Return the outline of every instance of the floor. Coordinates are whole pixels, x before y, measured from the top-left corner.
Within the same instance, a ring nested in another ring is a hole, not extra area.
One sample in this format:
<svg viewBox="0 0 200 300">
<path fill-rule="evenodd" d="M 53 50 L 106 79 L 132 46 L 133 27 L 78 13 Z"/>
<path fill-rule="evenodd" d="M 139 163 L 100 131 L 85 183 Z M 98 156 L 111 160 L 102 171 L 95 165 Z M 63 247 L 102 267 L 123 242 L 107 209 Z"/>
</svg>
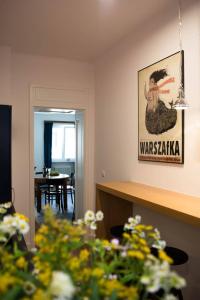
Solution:
<svg viewBox="0 0 200 300">
<path fill-rule="evenodd" d="M 71 196 L 69 195 L 67 195 L 67 201 L 68 211 L 66 212 L 59 211 L 58 205 L 57 207 L 56 205 L 56 201 L 52 201 L 51 206 L 51 207 L 55 214 L 57 218 L 64 219 L 68 219 L 69 221 L 73 221 L 72 220 L 74 209 L 74 205 L 72 202 Z M 44 220 L 44 213 L 42 209 L 40 213 L 38 213 L 36 209 L 35 211 L 35 215 L 36 229 L 37 230 L 41 223 L 42 224 Z M 43 195 L 42 197 L 42 207 L 46 206 L 45 205 L 45 200 Z"/>
</svg>

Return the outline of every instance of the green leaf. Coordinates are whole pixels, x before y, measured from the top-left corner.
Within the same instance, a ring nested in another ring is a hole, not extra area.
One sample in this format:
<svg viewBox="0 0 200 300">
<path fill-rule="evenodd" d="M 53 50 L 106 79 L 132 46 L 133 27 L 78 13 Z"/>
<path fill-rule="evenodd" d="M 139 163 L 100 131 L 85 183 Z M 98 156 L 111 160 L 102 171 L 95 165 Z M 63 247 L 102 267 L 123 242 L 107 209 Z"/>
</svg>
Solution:
<svg viewBox="0 0 200 300">
<path fill-rule="evenodd" d="M 23 256 L 25 253 L 21 251 L 18 247 L 18 245 L 16 241 L 14 243 L 13 252 L 15 257 L 17 258 Z"/>
<path fill-rule="evenodd" d="M 100 299 L 99 296 L 99 289 L 96 281 L 93 281 L 91 285 L 92 287 L 92 293 L 90 299 L 91 300 L 96 300 Z"/>
<path fill-rule="evenodd" d="M 6 294 L 3 299 L 6 300 L 13 300 L 20 299 L 23 294 L 22 288 L 19 286 L 15 286 L 9 290 Z"/>
<path fill-rule="evenodd" d="M 130 273 L 126 275 L 121 279 L 122 284 L 123 283 L 126 283 L 132 281 L 135 277 L 134 273 Z"/>
<path fill-rule="evenodd" d="M 117 296 L 116 291 L 113 291 L 111 295 L 110 300 L 116 300 L 117 298 Z"/>
</svg>

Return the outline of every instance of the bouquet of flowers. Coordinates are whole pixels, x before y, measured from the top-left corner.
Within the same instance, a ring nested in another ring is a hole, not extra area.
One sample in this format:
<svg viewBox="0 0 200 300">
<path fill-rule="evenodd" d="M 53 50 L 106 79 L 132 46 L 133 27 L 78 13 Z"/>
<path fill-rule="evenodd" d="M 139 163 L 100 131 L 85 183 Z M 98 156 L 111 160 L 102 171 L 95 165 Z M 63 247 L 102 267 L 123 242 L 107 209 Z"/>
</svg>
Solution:
<svg viewBox="0 0 200 300">
<path fill-rule="evenodd" d="M 87 211 L 83 219 L 78 220 L 72 224 L 66 220 L 56 219 L 50 208 L 45 208 L 45 222 L 39 229 L 35 237 L 35 247 L 30 251 L 20 250 L 15 241 L 11 246 L 9 242 L 13 235 L 18 236 L 28 233 L 29 227 L 27 218 L 19 214 L 5 215 L 8 204 L 0 206 L 0 212 L 2 216 L 0 223 L 0 299 L 5 300 L 27 299 L 38 300 L 115 300 L 119 299 L 136 300 L 175 300 L 176 298 L 171 292 L 173 288 L 180 289 L 185 285 L 185 280 L 170 269 L 171 258 L 163 251 L 165 244 L 160 238 L 159 232 L 151 226 L 142 225 L 140 216 L 129 218 L 128 222 L 124 227 L 123 239 L 100 240 L 94 236 L 97 225 L 103 218 L 103 212 Z M 151 247 L 156 247 L 158 251 L 158 257 L 152 256 Z"/>
</svg>

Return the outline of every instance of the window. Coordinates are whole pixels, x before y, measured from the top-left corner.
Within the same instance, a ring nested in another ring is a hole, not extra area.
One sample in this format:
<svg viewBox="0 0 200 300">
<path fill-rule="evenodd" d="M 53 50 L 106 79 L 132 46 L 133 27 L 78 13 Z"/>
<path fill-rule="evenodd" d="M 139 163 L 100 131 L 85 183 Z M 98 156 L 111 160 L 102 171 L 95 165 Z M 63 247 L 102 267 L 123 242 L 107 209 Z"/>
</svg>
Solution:
<svg viewBox="0 0 200 300">
<path fill-rule="evenodd" d="M 75 159 L 76 151 L 75 130 L 75 124 L 73 123 L 56 123 L 56 121 L 53 125 L 52 134 L 52 160 L 53 162 L 70 161 L 74 161 Z"/>
</svg>

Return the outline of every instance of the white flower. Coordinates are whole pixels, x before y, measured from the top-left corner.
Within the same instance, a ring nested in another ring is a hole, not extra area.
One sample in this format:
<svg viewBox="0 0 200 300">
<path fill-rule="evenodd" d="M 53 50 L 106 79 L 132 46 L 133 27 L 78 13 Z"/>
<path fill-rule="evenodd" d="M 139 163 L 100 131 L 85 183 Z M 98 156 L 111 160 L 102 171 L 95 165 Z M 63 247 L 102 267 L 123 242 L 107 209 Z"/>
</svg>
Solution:
<svg viewBox="0 0 200 300">
<path fill-rule="evenodd" d="M 7 240 L 8 239 L 4 236 L 0 234 L 0 242 L 6 242 Z"/>
<path fill-rule="evenodd" d="M 22 234 L 24 234 L 28 233 L 28 232 L 30 228 L 29 224 L 24 220 L 17 217 L 16 221 L 17 223 L 17 227 L 18 231 Z"/>
<path fill-rule="evenodd" d="M 11 216 L 13 215 L 8 215 L 4 217 L 2 222 L 0 224 L 0 232 L 1 232 L 10 236 L 11 236 L 17 233 L 18 232 L 22 234 L 26 234 L 29 230 L 29 225 L 24 219 L 20 218 L 21 217 L 17 215 Z"/>
<path fill-rule="evenodd" d="M 146 273 L 146 275 L 143 275 L 141 278 L 141 283 L 145 285 L 148 285 L 150 282 L 150 275 L 149 277 Z"/>
<path fill-rule="evenodd" d="M 122 257 L 127 257 L 127 252 L 126 251 L 122 251 L 121 254 Z"/>
<path fill-rule="evenodd" d="M 52 280 L 50 286 L 50 294 L 58 299 L 72 299 L 73 295 L 75 291 L 75 288 L 69 275 L 64 273 L 60 271 L 54 271 L 52 276 Z"/>
<path fill-rule="evenodd" d="M 164 249 L 166 246 L 166 242 L 163 240 L 157 240 L 153 243 L 152 247 L 153 247 L 157 249 Z"/>
<path fill-rule="evenodd" d="M 147 287 L 147 291 L 151 293 L 154 293 L 158 291 L 161 287 L 159 278 L 156 278 L 152 281 L 151 281 Z"/>
<path fill-rule="evenodd" d="M 2 207 L 0 207 L 0 214 L 5 214 L 6 213 L 6 209 Z"/>
<path fill-rule="evenodd" d="M 131 225 L 126 223 L 124 226 L 124 230 L 130 230 L 131 229 Z"/>
<path fill-rule="evenodd" d="M 111 251 L 111 247 L 109 246 L 105 246 L 104 248 L 106 249 L 104 250 Z"/>
<path fill-rule="evenodd" d="M 6 209 L 11 207 L 12 205 L 12 203 L 11 202 L 8 202 L 0 204 L 0 208 L 5 208 Z"/>
<path fill-rule="evenodd" d="M 40 272 L 40 270 L 35 268 L 32 272 L 33 275 L 38 275 Z"/>
<path fill-rule="evenodd" d="M 32 283 L 33 282 L 28 281 L 24 282 L 24 287 L 23 285 L 24 290 L 27 295 L 31 295 L 35 292 L 36 288 L 34 284 Z"/>
<path fill-rule="evenodd" d="M 160 239 L 160 233 L 158 229 L 156 228 L 155 227 L 154 231 L 156 235 L 156 238 Z"/>
<path fill-rule="evenodd" d="M 163 300 L 177 300 L 177 299 L 174 295 L 170 294 L 169 294 L 165 296 Z"/>
<path fill-rule="evenodd" d="M 82 225 L 83 224 L 83 220 L 81 219 L 79 219 L 75 222 L 79 225 Z"/>
<path fill-rule="evenodd" d="M 86 223 L 90 222 L 89 223 L 95 220 L 95 215 L 93 211 L 89 210 L 85 213 L 84 219 Z"/>
<path fill-rule="evenodd" d="M 140 215 L 136 215 L 135 218 L 136 224 L 139 224 L 141 221 L 141 216 Z"/>
<path fill-rule="evenodd" d="M 128 218 L 128 224 L 127 222 L 124 226 L 124 229 L 133 232 L 131 233 L 135 232 L 135 226 L 141 222 L 141 216 L 137 215 L 136 214 L 135 218 L 131 217 Z"/>
<path fill-rule="evenodd" d="M 6 202 L 8 203 L 4 203 L 3 205 L 4 209 L 5 207 L 6 209 L 11 207 L 12 206 L 12 202 Z"/>
<path fill-rule="evenodd" d="M 169 292 L 171 288 L 175 288 L 179 289 L 183 287 L 185 284 L 185 280 L 174 272 L 170 271 L 170 264 L 165 261 L 161 262 L 156 258 L 151 255 L 150 254 L 144 265 L 144 272 L 142 276 L 141 277 L 141 283 L 145 285 L 148 292 L 153 293 L 161 289 L 168 293 Z"/>
<path fill-rule="evenodd" d="M 145 238 L 146 236 L 145 232 L 140 232 L 139 235 L 141 238 Z"/>
<path fill-rule="evenodd" d="M 115 274 L 109 274 L 108 279 L 112 280 L 116 280 L 117 279 L 117 275 Z"/>
<path fill-rule="evenodd" d="M 185 279 L 179 276 L 178 276 L 176 272 L 172 271 L 171 274 L 170 279 L 171 283 L 176 289 L 180 289 L 184 287 L 186 284 L 186 283 Z"/>
<path fill-rule="evenodd" d="M 32 247 L 30 251 L 33 253 L 36 253 L 38 250 L 36 247 L 33 247 L 33 249 Z"/>
<path fill-rule="evenodd" d="M 96 230 L 97 228 L 97 226 L 95 222 L 91 222 L 90 227 L 91 230 Z"/>
<path fill-rule="evenodd" d="M 3 222 L 6 226 L 7 225 L 11 226 L 16 227 L 16 223 L 17 225 L 16 221 L 16 217 L 15 217 L 11 215 L 8 215 L 3 218 Z"/>
<path fill-rule="evenodd" d="M 104 216 L 103 212 L 102 211 L 98 211 L 96 214 L 96 220 L 98 221 L 102 221 Z"/>
<path fill-rule="evenodd" d="M 15 217 L 14 217 L 10 215 L 4 217 L 2 222 L 0 224 L 0 231 L 5 234 L 8 234 L 10 236 L 14 235 L 16 233 L 17 229 L 17 225 Z"/>
<path fill-rule="evenodd" d="M 118 246 L 119 244 L 119 240 L 117 239 L 112 239 L 111 242 L 111 244 L 115 245 L 113 246 Z"/>
<path fill-rule="evenodd" d="M 133 223 L 134 222 L 134 218 L 133 217 L 129 217 L 128 219 L 128 223 Z"/>
</svg>

